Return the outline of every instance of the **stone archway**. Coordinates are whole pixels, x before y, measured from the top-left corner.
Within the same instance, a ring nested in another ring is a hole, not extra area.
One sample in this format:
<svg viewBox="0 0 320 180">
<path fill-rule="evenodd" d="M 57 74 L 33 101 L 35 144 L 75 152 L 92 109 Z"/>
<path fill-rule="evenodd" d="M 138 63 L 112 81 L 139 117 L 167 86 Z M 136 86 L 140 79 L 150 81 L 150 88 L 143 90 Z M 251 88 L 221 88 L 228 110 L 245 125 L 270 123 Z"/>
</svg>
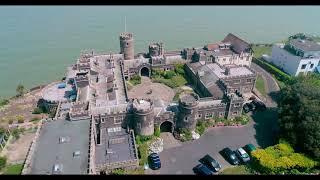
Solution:
<svg viewBox="0 0 320 180">
<path fill-rule="evenodd" d="M 160 128 L 160 132 L 171 132 L 172 134 L 173 130 L 173 123 L 170 121 L 163 121 L 165 122 L 161 123 Z"/>
<path fill-rule="evenodd" d="M 142 67 L 140 71 L 140 76 L 143 76 L 150 77 L 150 69 L 149 68 L 145 66 L 146 67 Z"/>
</svg>

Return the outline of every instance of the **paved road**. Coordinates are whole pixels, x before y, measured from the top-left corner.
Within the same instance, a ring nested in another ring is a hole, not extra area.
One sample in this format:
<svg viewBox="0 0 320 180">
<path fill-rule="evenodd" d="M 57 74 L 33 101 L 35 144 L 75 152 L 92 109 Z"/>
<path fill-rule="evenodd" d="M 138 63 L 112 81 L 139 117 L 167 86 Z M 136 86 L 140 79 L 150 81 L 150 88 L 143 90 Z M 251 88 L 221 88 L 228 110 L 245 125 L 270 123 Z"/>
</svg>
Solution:
<svg viewBox="0 0 320 180">
<path fill-rule="evenodd" d="M 274 101 L 273 99 L 276 93 L 279 92 L 280 89 L 275 79 L 266 71 L 262 68 L 256 64 L 252 62 L 251 64 L 251 68 L 253 68 L 257 73 L 262 75 L 266 81 L 267 100 L 266 104 L 270 106 L 271 107 L 277 107 L 277 105 Z"/>
<path fill-rule="evenodd" d="M 219 153 L 224 147 L 229 147 L 235 149 L 243 146 L 246 144 L 251 143 L 255 145 L 258 145 L 255 138 L 256 133 L 254 127 L 254 123 L 252 120 L 247 126 L 243 127 L 223 127 L 213 128 L 204 134 L 200 139 L 185 143 L 178 147 L 167 149 L 160 153 L 160 158 L 162 162 L 162 168 L 158 171 L 148 171 L 148 174 L 194 174 L 192 169 L 197 165 L 202 157 L 208 153 L 213 157 L 217 159 L 223 167 L 227 167 L 232 166 L 227 162 L 223 158 Z"/>
</svg>

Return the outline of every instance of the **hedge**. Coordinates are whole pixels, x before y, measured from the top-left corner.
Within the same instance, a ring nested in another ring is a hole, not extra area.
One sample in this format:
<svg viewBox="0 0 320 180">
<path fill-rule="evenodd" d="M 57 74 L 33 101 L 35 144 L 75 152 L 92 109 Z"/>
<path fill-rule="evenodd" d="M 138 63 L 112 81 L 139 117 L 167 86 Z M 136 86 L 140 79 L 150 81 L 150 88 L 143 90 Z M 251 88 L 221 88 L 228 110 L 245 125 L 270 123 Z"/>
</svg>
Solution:
<svg viewBox="0 0 320 180">
<path fill-rule="evenodd" d="M 292 80 L 291 76 L 285 73 L 273 65 L 263 60 L 259 59 L 253 58 L 253 62 L 257 64 L 270 73 L 274 75 L 277 80 L 282 81 L 286 83 L 287 83 Z"/>
</svg>

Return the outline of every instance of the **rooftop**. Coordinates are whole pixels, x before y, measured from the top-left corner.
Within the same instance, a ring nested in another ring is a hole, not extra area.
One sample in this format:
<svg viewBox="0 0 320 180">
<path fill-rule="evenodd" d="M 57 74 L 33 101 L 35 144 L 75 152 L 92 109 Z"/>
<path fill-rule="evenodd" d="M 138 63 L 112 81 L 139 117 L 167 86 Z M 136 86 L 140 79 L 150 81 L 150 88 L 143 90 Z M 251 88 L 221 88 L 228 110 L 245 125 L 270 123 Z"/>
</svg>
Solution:
<svg viewBox="0 0 320 180">
<path fill-rule="evenodd" d="M 133 160 L 136 159 L 137 155 L 136 153 L 134 144 L 133 139 L 134 138 L 131 133 L 129 134 L 123 129 L 120 127 L 116 128 L 111 128 L 107 130 L 108 129 L 102 129 L 101 134 L 102 138 L 101 139 L 101 144 L 96 146 L 96 158 L 95 160 L 97 165 L 100 165 L 108 163 L 121 162 L 129 160 Z"/>
<path fill-rule="evenodd" d="M 61 174 L 86 174 L 88 166 L 88 159 L 89 137 L 89 120 L 75 121 L 59 120 L 47 122 L 43 125 L 43 128 L 40 133 L 38 144 L 35 150 L 35 156 L 33 157 L 33 161 L 30 174 L 54 174 L 53 170 L 55 165 L 62 165 Z M 72 155 L 77 151 L 80 151 L 80 155 L 76 156 Z"/>
<path fill-rule="evenodd" d="M 320 45 L 315 42 L 309 40 L 293 39 L 289 42 L 292 46 L 293 46 L 298 49 L 300 49 L 304 51 L 320 51 Z"/>
</svg>

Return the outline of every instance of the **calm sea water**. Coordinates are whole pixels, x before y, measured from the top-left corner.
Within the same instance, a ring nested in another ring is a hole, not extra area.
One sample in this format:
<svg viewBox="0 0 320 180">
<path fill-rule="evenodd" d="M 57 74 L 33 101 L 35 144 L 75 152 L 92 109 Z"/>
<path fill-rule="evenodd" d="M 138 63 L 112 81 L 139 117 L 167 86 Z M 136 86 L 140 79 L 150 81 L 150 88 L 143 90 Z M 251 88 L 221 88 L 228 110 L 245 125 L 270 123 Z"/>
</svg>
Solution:
<svg viewBox="0 0 320 180">
<path fill-rule="evenodd" d="M 265 7 L 259 6 L 159 6 L 51 6 L 0 6 L 0 96 L 4 97 L 14 95 L 16 86 L 21 83 L 28 88 L 58 79 L 64 76 L 67 65 L 73 63 L 83 49 L 95 49 L 99 51 L 119 52 L 118 36 L 124 29 L 124 16 L 127 20 L 127 30 L 134 33 L 135 43 L 135 52 L 146 51 L 150 42 L 162 40 L 165 44 L 165 48 L 171 50 L 180 49 L 184 47 L 201 46 L 206 43 L 221 40 L 229 32 L 236 34 L 250 42 L 256 43 L 261 42 L 269 43 L 281 40 L 294 33 L 303 32 L 318 35 L 320 34 L 320 7 L 302 6 L 271 6 Z"/>
</svg>

